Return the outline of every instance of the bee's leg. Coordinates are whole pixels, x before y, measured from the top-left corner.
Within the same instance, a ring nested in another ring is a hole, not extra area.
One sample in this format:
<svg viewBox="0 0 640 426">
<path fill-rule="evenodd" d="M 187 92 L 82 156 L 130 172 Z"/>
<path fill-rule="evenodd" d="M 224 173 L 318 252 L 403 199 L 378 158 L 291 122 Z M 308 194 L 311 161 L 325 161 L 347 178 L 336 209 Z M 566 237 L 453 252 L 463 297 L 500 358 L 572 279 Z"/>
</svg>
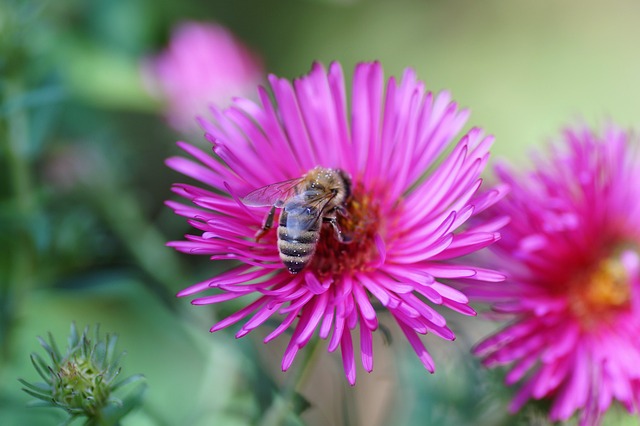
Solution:
<svg viewBox="0 0 640 426">
<path fill-rule="evenodd" d="M 344 234 L 341 230 L 338 224 L 335 216 L 323 216 L 323 221 L 330 224 L 334 230 L 336 239 L 341 243 L 349 244 L 352 240 L 351 237 Z"/>
<path fill-rule="evenodd" d="M 347 210 L 344 205 L 339 205 L 334 208 L 337 213 L 346 218 L 349 218 L 350 216 L 349 212 Z"/>
<path fill-rule="evenodd" d="M 272 227 L 274 219 L 276 206 L 274 204 L 271 208 L 265 217 L 263 224 L 260 230 L 257 231 L 255 235 L 256 243 L 265 235 L 266 235 L 270 228 Z"/>
</svg>

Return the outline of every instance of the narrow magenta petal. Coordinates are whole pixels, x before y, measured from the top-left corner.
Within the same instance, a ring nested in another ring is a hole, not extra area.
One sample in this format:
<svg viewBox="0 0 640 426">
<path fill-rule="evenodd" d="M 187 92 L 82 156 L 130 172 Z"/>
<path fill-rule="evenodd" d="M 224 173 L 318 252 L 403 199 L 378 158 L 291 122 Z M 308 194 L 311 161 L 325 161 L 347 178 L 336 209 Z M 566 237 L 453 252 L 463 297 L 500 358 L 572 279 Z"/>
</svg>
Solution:
<svg viewBox="0 0 640 426">
<path fill-rule="evenodd" d="M 339 303 L 336 308 L 335 323 L 332 336 L 329 342 L 328 349 L 329 352 L 333 352 L 341 343 L 342 335 L 345 331 L 345 325 L 346 319 L 344 309 L 344 305 L 341 303 Z"/>
<path fill-rule="evenodd" d="M 354 297 L 362 316 L 370 320 L 375 320 L 376 316 L 375 310 L 371 304 L 368 297 L 359 282 L 354 286 L 353 291 Z"/>
<path fill-rule="evenodd" d="M 436 259 L 443 251 L 447 250 L 446 253 L 449 253 L 448 248 L 454 240 L 454 234 L 447 234 L 428 248 L 421 252 L 403 255 L 401 254 L 397 255 L 394 253 L 388 257 L 392 258 L 395 263 L 402 264 L 412 264 L 420 262 L 424 260 L 432 259 Z"/>
<path fill-rule="evenodd" d="M 428 229 L 422 230 L 429 232 L 429 235 L 422 235 L 420 232 L 413 235 L 408 235 L 404 245 L 399 245 L 394 248 L 393 252 L 393 256 L 397 257 L 413 255 L 419 253 L 432 249 L 434 245 L 437 246 L 438 242 L 443 240 L 450 231 L 453 224 L 457 216 L 456 212 L 450 212 L 446 218 L 440 223 L 438 227 L 432 230 Z M 432 223 L 437 223 L 439 222 L 433 219 Z"/>
<path fill-rule="evenodd" d="M 395 280 L 391 279 L 387 275 L 383 274 L 371 274 L 370 278 L 376 281 L 376 283 L 382 287 L 392 295 L 397 295 L 409 293 L 413 292 L 415 290 L 415 286 L 410 282 L 399 282 Z"/>
<path fill-rule="evenodd" d="M 211 327 L 210 331 L 213 332 L 220 330 L 229 326 L 239 321 L 247 316 L 252 312 L 265 303 L 267 297 L 262 297 L 240 310 L 226 318 L 220 321 L 212 327 Z"/>
<path fill-rule="evenodd" d="M 235 299 L 246 294 L 244 293 L 222 293 L 211 296 L 208 296 L 195 299 L 190 302 L 194 305 L 200 305 L 213 304 Z"/>
<path fill-rule="evenodd" d="M 469 233 L 465 234 L 460 234 L 454 237 L 451 243 L 446 248 L 439 252 L 434 254 L 430 259 L 437 260 L 443 260 L 461 257 L 479 250 L 488 246 L 497 241 L 500 237 L 499 233 Z"/>
<path fill-rule="evenodd" d="M 522 379 L 527 372 L 534 367 L 534 366 L 538 361 L 539 353 L 533 352 L 519 360 L 517 364 L 509 371 L 505 378 L 505 384 L 511 385 Z"/>
<path fill-rule="evenodd" d="M 230 179 L 233 174 L 229 169 L 219 162 L 209 154 L 204 152 L 198 148 L 194 146 L 184 142 L 177 142 L 177 145 L 188 154 L 195 158 L 207 168 L 219 175 L 222 178 Z"/>
<path fill-rule="evenodd" d="M 555 344 L 547 349 L 542 355 L 541 360 L 547 363 L 560 359 L 566 356 L 575 349 L 577 343 L 580 337 L 581 330 L 579 328 L 578 324 L 567 324 L 566 329 L 561 332 L 556 334 Z"/>
<path fill-rule="evenodd" d="M 406 325 L 403 321 L 398 320 L 397 322 L 403 332 L 424 366 L 430 373 L 434 373 L 435 369 L 434 363 L 432 358 L 426 349 L 419 337 L 415 334 L 413 330 Z"/>
<path fill-rule="evenodd" d="M 294 310 L 297 310 L 302 307 L 308 302 L 316 296 L 313 293 L 309 292 L 304 292 L 304 293 L 301 297 L 297 297 L 296 300 L 287 307 L 280 309 L 280 313 L 284 314 Z"/>
<path fill-rule="evenodd" d="M 343 147 L 339 126 L 339 114 L 342 112 L 335 107 L 325 68 L 319 63 L 315 62 L 309 75 L 298 79 L 294 81 L 295 88 L 299 101 L 299 106 L 304 117 L 304 121 L 310 137 L 312 146 L 316 147 L 315 152 L 318 163 L 331 167 L 337 167 L 340 161 L 339 156 Z M 325 116 L 325 120 L 321 122 L 313 118 L 321 114 Z M 318 148 L 325 145 L 326 149 Z"/>
<path fill-rule="evenodd" d="M 452 330 L 445 326 L 436 326 L 430 323 L 426 323 L 427 332 L 434 334 L 439 337 L 446 340 L 453 341 L 456 337 Z"/>
<path fill-rule="evenodd" d="M 468 303 L 468 299 L 463 293 L 437 281 L 430 285 L 437 292 L 443 297 L 459 303 L 465 304 Z"/>
<path fill-rule="evenodd" d="M 406 281 L 424 284 L 429 284 L 434 282 L 434 277 L 426 271 L 410 266 L 387 264 L 381 269 L 398 281 Z"/>
<path fill-rule="evenodd" d="M 444 317 L 413 294 L 406 294 L 401 297 L 406 302 L 422 316 L 426 320 L 437 326 L 441 327 L 446 325 L 446 321 Z"/>
<path fill-rule="evenodd" d="M 361 63 L 355 67 L 353 79 L 351 126 L 352 156 L 355 156 L 357 170 L 365 170 L 367 162 L 369 148 L 369 144 L 376 143 L 375 136 L 371 134 L 371 123 L 377 122 L 377 116 L 379 112 L 371 109 L 370 97 L 375 95 L 368 93 L 367 82 L 371 68 L 371 64 Z"/>
<path fill-rule="evenodd" d="M 443 299 L 441 295 L 435 290 L 428 285 L 421 285 L 416 287 L 417 292 L 425 297 L 433 303 L 437 305 L 441 305 L 443 303 Z"/>
<path fill-rule="evenodd" d="M 387 250 L 384 241 L 380 235 L 376 234 L 374 238 L 375 243 L 377 250 L 379 256 L 374 266 L 377 268 L 381 266 L 385 263 Z"/>
<path fill-rule="evenodd" d="M 347 319 L 346 323 L 348 328 L 351 330 L 355 329 L 360 319 L 359 315 L 353 296 L 351 296 L 345 299 L 345 303 L 347 307 Z"/>
<path fill-rule="evenodd" d="M 349 331 L 345 330 L 342 334 L 341 343 L 341 351 L 344 369 L 347 379 L 351 386 L 354 386 L 356 381 L 356 372 L 355 359 L 351 335 Z"/>
<path fill-rule="evenodd" d="M 516 393 L 516 394 L 509 404 L 509 411 L 512 413 L 518 412 L 531 397 L 531 392 L 532 382 L 526 382 Z"/>
<path fill-rule="evenodd" d="M 313 146 L 308 138 L 308 132 L 304 124 L 302 117 L 292 85 L 288 80 L 272 78 L 270 81 L 273 88 L 275 97 L 280 109 L 281 119 L 284 126 L 287 130 L 288 137 L 292 140 L 296 142 L 293 147 L 299 162 L 304 171 L 310 169 L 317 165 L 317 161 Z"/>
<path fill-rule="evenodd" d="M 210 283 L 214 280 L 206 280 L 206 281 L 193 285 L 182 290 L 177 293 L 177 297 L 183 297 L 192 295 L 198 293 L 207 289 L 210 288 Z"/>
<path fill-rule="evenodd" d="M 324 285 L 324 283 L 321 283 L 317 277 L 312 273 L 308 272 L 304 274 L 305 282 L 307 287 L 312 293 L 316 295 L 320 295 L 326 292 L 328 288 L 328 285 Z"/>
<path fill-rule="evenodd" d="M 567 420 L 573 413 L 578 408 L 585 405 L 590 387 L 588 376 L 592 373 L 588 369 L 584 369 L 586 361 L 584 354 L 578 352 L 574 358 L 574 368 L 568 379 L 563 385 L 551 408 L 550 417 L 554 420 Z"/>
<path fill-rule="evenodd" d="M 267 320 L 276 312 L 280 305 L 281 304 L 276 303 L 271 306 L 267 305 L 258 310 L 258 311 L 241 329 L 236 335 L 236 338 L 239 338 L 247 334 L 254 329 L 261 325 Z"/>
<path fill-rule="evenodd" d="M 373 296 L 377 298 L 382 304 L 384 306 L 392 309 L 398 306 L 399 302 L 398 298 L 385 289 L 378 283 L 371 279 L 367 275 L 361 274 L 357 276 L 359 282 L 371 292 Z"/>
<path fill-rule="evenodd" d="M 224 178 L 217 174 L 207 167 L 181 157 L 171 157 L 165 161 L 165 164 L 176 171 L 206 184 L 215 188 L 222 188 Z"/>
<path fill-rule="evenodd" d="M 264 343 L 267 343 L 277 337 L 290 327 L 291 325 L 297 317 L 299 311 L 291 311 L 287 316 L 283 322 L 273 331 L 263 339 Z"/>
<path fill-rule="evenodd" d="M 312 336 L 324 314 L 328 301 L 328 296 L 326 292 L 316 298 L 316 303 L 311 306 L 307 305 L 307 306 L 311 312 L 307 323 L 300 333 L 296 341 L 299 346 L 304 346 Z"/>
<path fill-rule="evenodd" d="M 347 170 L 356 170 L 354 157 L 351 153 L 352 146 L 347 116 L 346 95 L 346 91 L 344 85 L 344 75 L 340 63 L 334 62 L 329 66 L 328 81 L 332 95 L 332 104 L 335 111 L 337 123 L 339 139 L 339 145 L 341 149 L 339 158 L 342 158 Z"/>
<path fill-rule="evenodd" d="M 325 310 L 321 325 L 320 327 L 319 336 L 321 339 L 325 339 L 329 336 L 333 322 L 334 314 L 335 309 L 331 305 L 325 309 Z"/>
<path fill-rule="evenodd" d="M 287 371 L 292 364 L 299 349 L 298 345 L 291 341 L 285 351 L 283 357 L 281 367 L 283 371 Z"/>
<path fill-rule="evenodd" d="M 567 362 L 561 363 L 550 363 L 552 364 L 544 363 L 538 368 L 533 378 L 531 379 L 534 385 L 531 393 L 534 399 L 540 399 L 554 391 L 567 372 Z"/>
<path fill-rule="evenodd" d="M 432 264 L 428 264 L 426 268 L 429 273 L 435 277 L 440 278 L 469 278 L 475 276 L 477 273 L 476 269 L 471 267 L 461 265 L 457 265 L 443 264 L 434 263 Z"/>
<path fill-rule="evenodd" d="M 364 170 L 363 181 L 370 181 L 381 169 L 381 142 L 380 138 L 381 118 L 381 112 L 383 91 L 384 79 L 382 68 L 376 63 L 372 63 L 369 68 L 369 72 L 366 83 L 366 91 L 368 95 L 368 99 L 370 114 L 370 119 L 368 125 L 368 135 L 366 145 L 368 145 L 367 166 Z"/>
<path fill-rule="evenodd" d="M 372 335 L 371 330 L 366 327 L 361 326 L 360 329 L 361 356 L 362 365 L 366 372 L 371 372 L 373 369 L 373 348 Z"/>
<path fill-rule="evenodd" d="M 501 282 L 506 279 L 506 275 L 502 273 L 492 270 L 477 267 L 473 267 L 474 272 L 475 270 L 475 275 L 472 276 L 471 279 L 479 281 L 492 283 Z"/>
</svg>

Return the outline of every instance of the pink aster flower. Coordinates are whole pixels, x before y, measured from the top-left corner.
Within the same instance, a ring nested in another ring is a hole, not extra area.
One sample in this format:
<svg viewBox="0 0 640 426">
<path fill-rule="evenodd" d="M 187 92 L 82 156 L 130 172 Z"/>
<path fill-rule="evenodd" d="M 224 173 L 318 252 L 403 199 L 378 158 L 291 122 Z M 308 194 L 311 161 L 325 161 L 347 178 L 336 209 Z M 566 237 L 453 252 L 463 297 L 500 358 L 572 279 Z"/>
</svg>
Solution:
<svg viewBox="0 0 640 426">
<path fill-rule="evenodd" d="M 340 348 L 347 380 L 354 385 L 356 376 L 355 360 L 358 351 L 365 371 L 373 370 L 372 335 L 378 327 L 378 313 L 385 310 L 393 317 L 426 368 L 433 373 L 434 363 L 418 335 L 431 333 L 448 340 L 455 339 L 444 318 L 432 305 L 441 305 L 465 315 L 475 315 L 466 295 L 447 284 L 453 279 L 495 282 L 504 278 L 498 273 L 476 267 L 465 256 L 496 242 L 503 219 L 472 225 L 469 220 L 502 197 L 502 188 L 480 192 L 480 174 L 486 164 L 493 138 L 474 128 L 455 144 L 454 139 L 464 124 L 469 112 L 459 109 L 446 92 L 433 96 L 410 68 L 399 82 L 391 77 L 386 83 L 379 63 L 362 63 L 355 68 L 350 107 L 347 103 L 342 67 L 334 62 L 327 71 L 316 63 L 309 74 L 292 82 L 270 75 L 271 94 L 261 87 L 259 104 L 239 98 L 225 111 L 212 107 L 213 121 L 199 121 L 213 147 L 214 157 L 182 142 L 178 145 L 194 158 L 169 158 L 167 165 L 207 186 L 175 185 L 173 190 L 193 204 L 167 203 L 176 213 L 185 217 L 198 232 L 170 245 L 183 252 L 239 261 L 238 267 L 181 291 L 178 296 L 189 296 L 210 290 L 214 293 L 195 298 L 193 305 L 213 304 L 248 296 L 247 306 L 211 327 L 213 332 L 243 321 L 236 336 L 244 336 L 271 318 L 280 324 L 264 339 L 265 343 L 292 329 L 281 367 L 288 370 L 297 352 L 316 335 L 328 341 L 328 351 Z M 319 173 L 342 179 L 340 188 L 350 187 L 343 202 L 339 202 L 340 194 L 304 211 L 304 202 L 317 202 L 318 179 L 285 204 L 264 187 L 278 189 L 286 202 L 289 184 L 278 183 L 306 176 L 307 181 Z M 291 271 L 282 263 L 279 246 L 290 244 L 296 223 L 319 212 L 329 220 L 317 224 L 319 239 L 314 243 L 312 234 L 301 232 L 297 243 L 310 259 L 300 271 Z M 276 207 L 274 214 L 297 218 L 261 236 L 258 241 L 254 238 L 270 209 L 264 193 Z M 353 333 L 359 333 L 360 349 L 353 347 Z M 438 164 L 438 158 L 453 144 L 451 152 Z"/>
<path fill-rule="evenodd" d="M 637 140 L 611 124 L 601 136 L 584 127 L 565 131 L 561 142 L 554 145 L 549 160 L 537 160 L 534 171 L 519 176 L 502 167 L 498 169 L 499 178 L 513 188 L 493 214 L 509 214 L 513 221 L 504 229 L 501 241 L 494 246 L 510 276 L 508 284 L 482 289 L 477 296 L 494 303 L 495 310 L 515 319 L 512 323 L 478 345 L 475 350 L 488 366 L 507 364 L 512 366 L 506 378 L 507 384 L 523 383 L 510 407 L 515 412 L 529 399 L 550 399 L 552 403 L 549 414 L 552 421 L 566 420 L 578 410 L 582 424 L 595 424 L 615 399 L 630 411 L 637 411 L 636 404 L 640 395 L 640 321 L 639 305 L 640 275 L 640 159 Z"/>
<path fill-rule="evenodd" d="M 211 103 L 223 108 L 230 104 L 232 96 L 255 97 L 257 85 L 263 81 L 264 74 L 261 61 L 251 52 L 227 29 L 219 25 L 211 23 L 183 22 L 173 31 L 168 48 L 156 57 L 147 61 L 142 69 L 145 81 L 151 93 L 165 99 L 168 103 L 167 116 L 170 124 L 179 131 L 189 131 L 196 127 L 196 116 L 206 114 Z"/>
</svg>

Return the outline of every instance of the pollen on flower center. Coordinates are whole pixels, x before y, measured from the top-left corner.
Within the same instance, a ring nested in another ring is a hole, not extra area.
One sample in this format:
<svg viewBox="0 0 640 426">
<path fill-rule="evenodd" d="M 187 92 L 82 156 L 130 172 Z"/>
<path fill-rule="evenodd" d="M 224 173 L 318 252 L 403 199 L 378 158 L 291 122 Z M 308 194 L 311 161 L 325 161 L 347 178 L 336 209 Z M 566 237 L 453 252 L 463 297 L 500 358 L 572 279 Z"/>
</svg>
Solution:
<svg viewBox="0 0 640 426">
<path fill-rule="evenodd" d="M 338 224 L 342 232 L 351 241 L 347 243 L 342 243 L 337 240 L 330 226 L 323 226 L 318 244 L 313 258 L 308 268 L 320 276 L 334 276 L 361 270 L 366 270 L 370 264 L 381 256 L 376 245 L 375 236 L 381 231 L 381 220 L 379 207 L 374 198 L 363 192 L 360 188 L 356 188 L 347 202 L 346 206 L 348 217 L 338 215 Z"/>
<path fill-rule="evenodd" d="M 631 300 L 631 292 L 629 271 L 621 259 L 614 257 L 609 257 L 599 262 L 593 269 L 589 270 L 570 285 L 569 299 L 571 308 L 574 314 L 579 318 L 583 325 L 589 328 L 606 319 L 610 315 L 618 311 L 629 307 Z"/>
</svg>

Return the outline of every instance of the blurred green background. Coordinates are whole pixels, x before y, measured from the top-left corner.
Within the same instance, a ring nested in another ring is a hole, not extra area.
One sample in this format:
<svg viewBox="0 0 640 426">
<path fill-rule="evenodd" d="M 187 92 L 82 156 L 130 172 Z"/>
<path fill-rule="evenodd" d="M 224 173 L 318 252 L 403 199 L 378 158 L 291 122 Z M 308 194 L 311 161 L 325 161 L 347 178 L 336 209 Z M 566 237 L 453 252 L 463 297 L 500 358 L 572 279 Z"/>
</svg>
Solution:
<svg viewBox="0 0 640 426">
<path fill-rule="evenodd" d="M 342 375 L 339 356 L 323 354 L 304 387 L 300 417 L 288 414 L 287 387 L 298 372 L 280 373 L 279 364 L 284 342 L 261 345 L 259 335 L 235 341 L 232 330 L 210 335 L 207 330 L 217 317 L 230 312 L 234 306 L 190 307 L 188 299 L 175 299 L 175 292 L 224 268 L 201 257 L 182 256 L 163 246 L 166 241 L 180 239 L 190 228 L 163 205 L 172 182 L 186 180 L 163 165 L 164 158 L 179 153 L 173 142 L 182 138 L 199 144 L 198 137 L 175 134 L 162 119 L 163 106 L 143 91 L 140 62 L 164 48 L 174 24 L 185 20 L 214 21 L 226 26 L 263 58 L 267 71 L 292 79 L 308 71 L 313 61 L 342 61 L 347 76 L 357 61 L 379 59 L 388 75 L 399 75 L 405 67 L 412 67 L 432 91 L 448 89 L 462 106 L 473 109 L 469 125 L 479 125 L 497 137 L 493 155 L 525 163 L 529 149 L 554 136 L 561 126 L 581 119 L 597 125 L 611 118 L 625 127 L 637 126 L 640 100 L 640 32 L 640 3 L 633 1 L 572 1 L 264 0 L 208 1 L 198 0 L 0 0 L 0 423 L 7 425 L 55 425 L 64 418 L 62 411 L 24 408 L 30 397 L 21 391 L 17 378 L 36 379 L 28 354 L 40 351 L 36 337 L 50 331 L 63 343 L 72 319 L 81 327 L 99 322 L 104 330 L 120 335 L 119 348 L 127 351 L 124 375 L 144 373 L 149 387 L 144 406 L 126 418 L 124 425 L 348 424 L 473 425 L 545 424 L 534 407 L 513 418 L 505 412 L 511 392 L 500 385 L 501 373 L 479 370 L 467 350 L 495 326 L 487 322 L 446 314 L 459 337 L 455 344 L 426 337 L 436 362 L 436 375 L 426 373 L 404 340 L 387 320 L 393 338 L 388 341 L 377 335 L 374 373 L 358 372 L 358 385 L 351 389 Z M 637 423 L 614 410 L 605 420 L 610 424 Z"/>
</svg>

